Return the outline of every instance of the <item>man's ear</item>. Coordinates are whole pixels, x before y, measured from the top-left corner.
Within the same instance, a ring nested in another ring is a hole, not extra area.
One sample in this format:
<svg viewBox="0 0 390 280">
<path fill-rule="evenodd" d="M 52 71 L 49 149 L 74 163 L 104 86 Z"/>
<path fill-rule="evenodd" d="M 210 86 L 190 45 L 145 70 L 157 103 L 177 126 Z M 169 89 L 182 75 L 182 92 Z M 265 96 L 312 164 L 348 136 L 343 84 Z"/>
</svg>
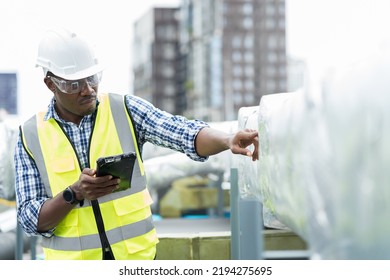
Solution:
<svg viewBox="0 0 390 280">
<path fill-rule="evenodd" d="M 44 80 L 44 82 L 50 91 L 55 92 L 55 89 L 56 87 L 52 80 L 48 77 L 45 77 Z"/>
</svg>

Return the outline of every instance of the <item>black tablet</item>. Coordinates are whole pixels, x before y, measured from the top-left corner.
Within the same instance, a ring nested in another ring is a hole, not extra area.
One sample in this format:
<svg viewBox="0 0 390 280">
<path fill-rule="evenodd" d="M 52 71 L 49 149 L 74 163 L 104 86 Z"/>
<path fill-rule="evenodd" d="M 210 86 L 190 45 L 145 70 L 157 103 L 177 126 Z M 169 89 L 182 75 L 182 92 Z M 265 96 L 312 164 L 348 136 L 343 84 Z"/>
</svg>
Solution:
<svg viewBox="0 0 390 280">
<path fill-rule="evenodd" d="M 103 157 L 98 158 L 97 163 L 97 176 L 112 175 L 113 177 L 120 178 L 121 180 L 119 187 L 115 192 L 125 190 L 129 188 L 131 183 L 132 174 L 136 158 L 136 154 L 133 152 L 131 153 L 126 153 L 118 155 Z"/>
</svg>

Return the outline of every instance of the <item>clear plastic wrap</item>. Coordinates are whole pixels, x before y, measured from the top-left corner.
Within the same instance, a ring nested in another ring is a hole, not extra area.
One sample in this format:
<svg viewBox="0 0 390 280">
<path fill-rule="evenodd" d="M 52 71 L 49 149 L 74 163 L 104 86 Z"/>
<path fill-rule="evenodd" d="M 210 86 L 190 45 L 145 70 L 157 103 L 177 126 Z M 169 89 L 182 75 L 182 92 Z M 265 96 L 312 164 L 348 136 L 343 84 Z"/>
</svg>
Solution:
<svg viewBox="0 0 390 280">
<path fill-rule="evenodd" d="M 306 218 L 304 208 L 305 203 L 304 188 L 303 163 L 304 159 L 302 154 L 301 133 L 304 128 L 302 122 L 305 109 L 304 94 L 298 91 L 290 93 L 280 93 L 263 96 L 260 103 L 258 116 L 259 122 L 259 135 L 260 149 L 258 171 L 259 188 L 263 199 L 263 204 L 267 211 L 283 224 L 304 238 L 307 237 L 307 229 Z"/>
<path fill-rule="evenodd" d="M 258 177 L 259 161 L 252 161 L 252 159 L 247 157 L 238 157 L 237 160 L 239 194 L 242 199 L 254 197 L 263 203 L 263 198 L 259 183 Z M 247 128 L 258 130 L 259 110 L 259 106 L 252 106 L 250 107 L 243 107 L 239 109 L 238 116 L 238 128 L 243 129 Z M 263 225 L 269 228 L 284 229 L 288 228 L 280 222 L 275 216 L 273 212 L 267 207 L 263 206 Z"/>
<path fill-rule="evenodd" d="M 308 208 L 309 240 L 313 253 L 313 258 L 328 259 L 390 259 L 390 244 L 388 240 L 390 233 L 390 223 L 386 220 L 390 215 L 390 176 L 387 170 L 390 163 L 390 112 L 389 108 L 390 100 L 389 90 L 390 54 L 379 52 L 333 74 L 328 80 L 323 94 L 324 100 L 322 108 L 308 125 L 305 141 L 306 153 L 312 155 L 307 163 L 308 185 Z M 309 132 L 314 136 L 309 138 Z"/>
<path fill-rule="evenodd" d="M 314 96 L 312 91 L 307 90 L 302 93 L 279 94 L 264 96 L 260 103 L 259 117 L 260 149 L 259 179 L 264 205 L 270 209 L 280 221 L 298 234 L 308 242 L 312 259 L 390 259 L 390 244 L 387 239 L 390 234 L 390 224 L 386 221 L 390 214 L 390 175 L 387 169 L 390 163 L 390 111 L 388 107 L 390 103 L 390 80 L 387 76 L 390 71 L 390 55 L 384 52 L 363 60 L 349 67 L 341 67 L 325 80 L 320 95 Z"/>
</svg>

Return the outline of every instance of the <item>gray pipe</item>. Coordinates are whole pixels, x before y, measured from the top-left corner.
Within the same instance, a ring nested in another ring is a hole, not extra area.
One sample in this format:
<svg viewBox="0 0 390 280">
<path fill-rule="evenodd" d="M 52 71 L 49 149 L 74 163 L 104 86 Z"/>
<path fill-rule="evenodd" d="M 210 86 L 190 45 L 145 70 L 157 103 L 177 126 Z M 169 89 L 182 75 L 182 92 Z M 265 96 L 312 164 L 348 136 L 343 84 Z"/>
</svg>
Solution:
<svg viewBox="0 0 390 280">
<path fill-rule="evenodd" d="M 15 255 L 17 243 L 16 236 L 16 230 L 11 230 L 13 231 L 5 232 L 0 232 L 0 260 L 15 260 Z M 29 238 L 25 235 L 23 237 L 23 251 L 26 252 L 30 249 L 30 242 Z"/>
</svg>

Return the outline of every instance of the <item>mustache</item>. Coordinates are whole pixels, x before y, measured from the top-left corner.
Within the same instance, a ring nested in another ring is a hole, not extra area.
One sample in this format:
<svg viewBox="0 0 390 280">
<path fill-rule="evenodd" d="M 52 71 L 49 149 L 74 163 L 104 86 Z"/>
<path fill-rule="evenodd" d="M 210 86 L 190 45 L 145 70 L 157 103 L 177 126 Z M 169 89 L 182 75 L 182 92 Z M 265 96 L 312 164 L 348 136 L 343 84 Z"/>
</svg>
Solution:
<svg viewBox="0 0 390 280">
<path fill-rule="evenodd" d="M 97 97 L 96 93 L 94 94 L 92 94 L 88 96 L 82 97 L 80 101 L 81 103 L 93 101 L 93 100 L 97 101 Z"/>
</svg>

